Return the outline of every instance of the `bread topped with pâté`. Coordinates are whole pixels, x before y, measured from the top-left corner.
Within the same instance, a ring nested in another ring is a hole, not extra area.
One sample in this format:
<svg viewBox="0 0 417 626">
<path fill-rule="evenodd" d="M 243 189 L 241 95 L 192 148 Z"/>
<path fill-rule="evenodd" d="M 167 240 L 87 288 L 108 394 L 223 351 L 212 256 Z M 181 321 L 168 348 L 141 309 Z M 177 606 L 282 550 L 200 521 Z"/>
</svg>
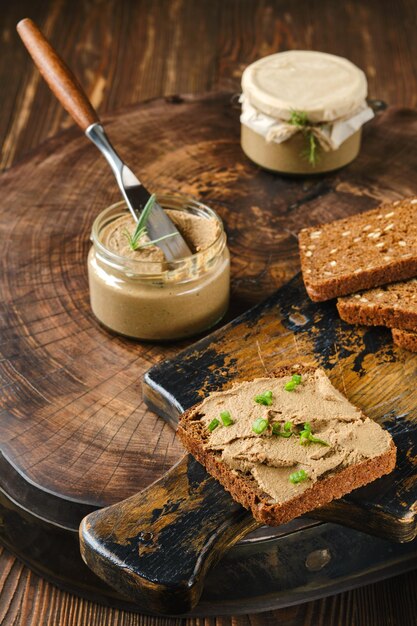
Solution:
<svg viewBox="0 0 417 626">
<path fill-rule="evenodd" d="M 184 445 L 231 494 L 233 498 L 252 511 L 253 516 L 261 523 L 273 525 L 281 524 L 327 503 L 390 472 L 395 467 L 396 449 L 390 434 L 346 399 L 332 384 L 322 369 L 299 364 L 277 369 L 271 376 L 240 382 L 224 391 L 210 393 L 202 402 L 186 411 L 180 418 L 177 432 Z"/>
</svg>

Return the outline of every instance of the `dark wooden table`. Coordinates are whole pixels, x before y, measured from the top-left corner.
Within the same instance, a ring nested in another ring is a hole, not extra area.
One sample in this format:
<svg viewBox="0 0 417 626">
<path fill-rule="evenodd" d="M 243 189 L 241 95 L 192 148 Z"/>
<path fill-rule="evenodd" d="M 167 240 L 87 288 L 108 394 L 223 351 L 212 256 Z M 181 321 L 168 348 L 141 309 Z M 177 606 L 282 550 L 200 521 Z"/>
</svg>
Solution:
<svg viewBox="0 0 417 626">
<path fill-rule="evenodd" d="M 103 114 L 150 98 L 179 93 L 195 93 L 215 89 L 239 90 L 240 71 L 250 62 L 263 55 L 290 48 L 323 50 L 348 57 L 364 69 L 368 77 L 371 96 L 398 105 L 417 107 L 417 41 L 414 33 L 417 23 L 417 3 L 412 0 L 384 0 L 337 2 L 333 0 L 264 1 L 259 0 L 58 0 L 17 0 L 13 3 L 2 2 L 0 16 L 0 133 L 2 144 L 1 169 L 8 169 L 49 138 L 71 125 L 69 118 L 49 92 L 16 35 L 15 26 L 19 19 L 30 16 L 39 24 L 78 75 L 94 105 Z M 254 624 L 278 623 L 288 626 L 374 626 L 409 626 L 417 624 L 417 571 L 396 578 L 319 601 L 258 615 L 186 621 L 187 623 Z M 182 620 L 150 618 L 106 608 L 59 590 L 32 573 L 4 550 L 0 550 L 0 623 L 6 625 L 44 625 L 77 626 L 117 624 L 121 626 L 145 624 L 180 624 Z"/>
</svg>

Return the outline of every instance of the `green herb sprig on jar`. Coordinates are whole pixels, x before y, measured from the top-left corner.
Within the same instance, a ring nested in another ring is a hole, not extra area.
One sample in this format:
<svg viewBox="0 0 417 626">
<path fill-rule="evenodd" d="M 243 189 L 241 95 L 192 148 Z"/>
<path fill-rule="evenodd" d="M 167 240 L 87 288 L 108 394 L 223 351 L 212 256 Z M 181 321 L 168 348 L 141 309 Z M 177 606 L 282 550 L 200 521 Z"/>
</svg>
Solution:
<svg viewBox="0 0 417 626">
<path fill-rule="evenodd" d="M 309 121 L 306 112 L 293 110 L 292 109 L 288 123 L 294 126 L 300 130 L 305 138 L 307 144 L 306 149 L 302 152 L 302 156 L 307 159 L 310 165 L 314 167 L 317 163 L 319 159 L 318 151 L 319 149 L 319 144 L 313 132 L 311 122 Z"/>
</svg>

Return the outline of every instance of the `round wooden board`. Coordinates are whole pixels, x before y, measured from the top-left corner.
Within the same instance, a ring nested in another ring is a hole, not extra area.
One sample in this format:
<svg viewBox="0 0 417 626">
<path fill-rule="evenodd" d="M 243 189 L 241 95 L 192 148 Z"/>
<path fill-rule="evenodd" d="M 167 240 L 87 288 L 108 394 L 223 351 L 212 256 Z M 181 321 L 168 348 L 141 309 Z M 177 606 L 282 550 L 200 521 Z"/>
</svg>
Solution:
<svg viewBox="0 0 417 626">
<path fill-rule="evenodd" d="M 159 346 L 134 342 L 109 334 L 94 320 L 89 307 L 86 266 L 91 224 L 100 210 L 120 197 L 108 165 L 77 129 L 72 129 L 49 142 L 2 177 L 2 200 L 0 220 L 3 241 L 1 284 L 1 366 L 3 405 L 0 420 L 0 440 L 4 457 L 2 474 L 11 490 L 20 476 L 27 488 L 14 495 L 30 511 L 37 507 L 39 515 L 72 529 L 89 508 L 113 503 L 139 491 L 165 472 L 184 453 L 171 428 L 144 407 L 140 390 L 142 373 L 159 360 L 172 355 L 185 345 Z M 109 135 L 128 164 L 152 191 L 189 193 L 214 207 L 225 220 L 232 254 L 233 287 L 231 316 L 264 298 L 288 280 L 299 268 L 295 233 L 304 225 L 325 221 L 374 206 L 382 198 L 395 198 L 417 190 L 413 177 L 417 162 L 411 130 L 417 127 L 416 112 L 390 109 L 369 125 L 361 157 L 341 174 L 307 179 L 287 179 L 260 170 L 244 157 L 239 146 L 239 114 L 230 94 L 213 94 L 158 100 L 126 110 L 104 120 Z M 389 162 L 380 155 L 390 154 Z"/>
<path fill-rule="evenodd" d="M 88 297 L 86 258 L 92 221 L 101 209 L 119 199 L 119 191 L 107 165 L 94 148 L 77 129 L 72 129 L 45 145 L 26 161 L 3 176 L 1 225 L 4 236 L 2 283 L 2 378 L 4 398 L 0 427 L 3 456 L 30 484 L 65 500 L 100 506 L 117 501 L 145 487 L 178 460 L 183 452 L 170 427 L 146 409 L 141 399 L 140 388 L 142 373 L 160 359 L 175 353 L 178 346 L 164 347 L 141 344 L 114 336 L 102 329 L 91 314 Z M 217 175 L 226 187 L 230 178 L 236 178 L 236 168 L 226 172 L 236 141 L 230 142 L 230 122 L 236 132 L 236 113 L 229 104 L 229 97 L 220 100 L 228 115 L 219 118 L 218 97 L 199 100 L 159 100 L 129 110 L 105 120 L 106 129 L 126 161 L 151 189 L 174 192 L 181 191 L 202 197 L 207 196 Z"/>
</svg>

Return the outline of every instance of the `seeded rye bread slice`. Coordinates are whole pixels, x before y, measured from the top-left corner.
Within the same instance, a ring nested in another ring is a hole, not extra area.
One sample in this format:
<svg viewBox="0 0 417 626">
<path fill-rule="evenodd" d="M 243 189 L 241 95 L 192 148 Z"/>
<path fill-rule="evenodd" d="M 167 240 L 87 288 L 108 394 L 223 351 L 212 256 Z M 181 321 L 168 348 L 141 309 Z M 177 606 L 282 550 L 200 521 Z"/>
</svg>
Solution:
<svg viewBox="0 0 417 626">
<path fill-rule="evenodd" d="M 234 499 L 250 510 L 257 521 L 267 525 L 280 525 L 330 502 L 394 470 L 396 459 L 396 449 L 392 439 L 389 447 L 383 454 L 349 466 L 339 471 L 335 471 L 314 483 L 310 488 L 293 498 L 282 503 L 271 503 L 271 498 L 259 488 L 252 476 L 229 468 L 221 458 L 221 453 L 206 449 L 204 445 L 210 434 L 199 418 L 199 403 L 186 411 L 180 418 L 177 433 L 184 446 L 206 469 L 212 476 L 218 480 Z M 315 371 L 316 367 L 295 365 L 282 367 L 271 373 L 271 377 L 279 378 L 297 373 L 302 375 Z"/>
<path fill-rule="evenodd" d="M 376 209 L 316 227 L 304 229 L 299 233 L 299 243 L 302 273 L 307 293 L 313 301 L 321 301 L 376 287 L 380 285 L 408 279 L 417 275 L 417 198 L 411 198 L 400 201 L 383 204 Z"/>
<path fill-rule="evenodd" d="M 402 329 L 392 329 L 392 335 L 394 343 L 398 346 L 413 352 L 417 352 L 417 332 L 414 332 Z"/>
<path fill-rule="evenodd" d="M 381 325 L 393 328 L 413 330 L 417 330 L 417 279 L 412 279 L 408 281 L 395 283 L 356 294 L 339 298 L 337 303 L 337 307 L 340 317 L 347 323 L 367 325 Z"/>
</svg>

